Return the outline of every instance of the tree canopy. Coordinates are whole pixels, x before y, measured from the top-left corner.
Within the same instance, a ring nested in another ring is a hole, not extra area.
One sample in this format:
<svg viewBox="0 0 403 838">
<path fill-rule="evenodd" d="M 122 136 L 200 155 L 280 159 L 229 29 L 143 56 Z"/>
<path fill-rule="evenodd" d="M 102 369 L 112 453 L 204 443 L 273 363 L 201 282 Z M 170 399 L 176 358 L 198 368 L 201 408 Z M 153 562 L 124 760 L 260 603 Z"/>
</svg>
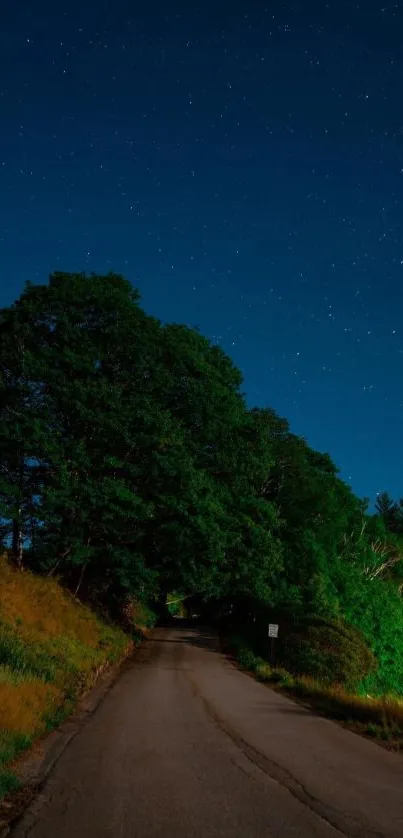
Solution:
<svg viewBox="0 0 403 838">
<path fill-rule="evenodd" d="M 403 687 L 403 609 L 400 595 L 402 502 L 395 504 L 386 494 L 379 497 L 375 516 L 340 478 L 330 456 L 313 451 L 272 408 L 249 408 L 241 391 L 242 376 L 229 357 L 197 331 L 178 324 L 164 325 L 141 309 L 139 294 L 122 276 L 54 273 L 46 286 L 27 284 L 18 301 L 0 311 L 0 528 L 3 544 L 10 546 L 17 562 L 43 573 L 56 573 L 73 590 L 115 608 L 129 595 L 152 601 L 172 591 L 186 591 L 207 599 L 231 598 L 328 620 L 343 621 L 362 632 L 380 663 L 378 673 L 371 675 L 372 683 L 389 690 Z"/>
</svg>

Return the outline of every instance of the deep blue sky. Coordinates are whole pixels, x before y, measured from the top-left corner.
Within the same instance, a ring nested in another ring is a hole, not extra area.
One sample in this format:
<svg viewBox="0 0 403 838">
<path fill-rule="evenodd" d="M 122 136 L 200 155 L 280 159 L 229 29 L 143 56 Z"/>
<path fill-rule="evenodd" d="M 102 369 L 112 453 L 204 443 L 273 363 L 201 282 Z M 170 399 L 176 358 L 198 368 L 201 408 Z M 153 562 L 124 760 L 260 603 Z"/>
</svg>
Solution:
<svg viewBox="0 0 403 838">
<path fill-rule="evenodd" d="M 20 294 L 26 279 L 45 283 L 51 270 L 119 271 L 140 287 L 145 308 L 164 321 L 187 322 L 221 344 L 243 371 L 249 404 L 271 405 L 317 449 L 329 452 L 356 493 L 373 497 L 385 487 L 395 496 L 403 495 L 403 109 L 403 3 L 383 1 L 219 2 L 104 0 L 3 1 L 0 11 L 0 233 L 1 305 L 8 305 Z"/>
</svg>

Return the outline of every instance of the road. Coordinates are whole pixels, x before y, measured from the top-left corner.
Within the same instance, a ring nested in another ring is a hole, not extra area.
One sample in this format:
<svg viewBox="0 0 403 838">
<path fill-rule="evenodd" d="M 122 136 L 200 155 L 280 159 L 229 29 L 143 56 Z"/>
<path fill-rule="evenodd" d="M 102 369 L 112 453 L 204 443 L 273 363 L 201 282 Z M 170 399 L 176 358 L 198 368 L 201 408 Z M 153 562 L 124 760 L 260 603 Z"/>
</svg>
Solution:
<svg viewBox="0 0 403 838">
<path fill-rule="evenodd" d="M 205 630 L 177 628 L 156 630 L 63 753 L 42 790 L 11 834 L 16 838 L 130 838 L 217 838 L 339 838 L 342 834 L 358 838 L 401 838 L 403 834 L 403 759 L 325 719 L 319 718 L 239 671 L 220 653 L 215 636 Z"/>
</svg>

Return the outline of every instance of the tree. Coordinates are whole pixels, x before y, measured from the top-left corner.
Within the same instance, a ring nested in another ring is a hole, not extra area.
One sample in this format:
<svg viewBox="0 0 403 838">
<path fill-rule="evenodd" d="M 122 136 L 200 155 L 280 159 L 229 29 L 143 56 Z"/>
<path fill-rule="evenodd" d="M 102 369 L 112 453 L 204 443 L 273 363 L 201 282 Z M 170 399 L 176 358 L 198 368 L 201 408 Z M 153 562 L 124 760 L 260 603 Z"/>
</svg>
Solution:
<svg viewBox="0 0 403 838">
<path fill-rule="evenodd" d="M 272 461 L 272 453 L 260 416 L 248 410 L 240 390 L 242 375 L 219 347 L 213 346 L 200 334 L 183 326 L 165 326 L 163 333 L 163 350 L 164 366 L 162 379 L 158 379 L 158 399 L 179 422 L 184 431 L 187 446 L 197 470 L 204 473 L 212 489 L 211 498 L 216 515 L 217 529 L 209 527 L 218 536 L 214 548 L 215 559 L 211 563 L 206 579 L 205 591 L 210 595 L 223 596 L 236 590 L 258 598 L 268 596 L 274 574 L 281 562 L 281 548 L 278 538 L 278 518 L 275 507 L 269 500 L 259 497 L 260 488 Z"/>
<path fill-rule="evenodd" d="M 3 444 L 3 465 L 10 461 L 18 428 L 24 428 L 24 463 L 34 453 L 41 477 L 40 500 L 41 525 L 36 538 L 42 568 L 52 570 L 55 566 L 73 584 L 74 577 L 79 586 L 88 567 L 91 581 L 102 575 L 102 587 L 110 585 L 112 575 L 114 584 L 124 586 L 134 583 L 133 576 L 147 576 L 142 562 L 136 561 L 117 543 L 114 560 L 103 574 L 101 568 L 113 543 L 122 541 L 122 531 L 132 528 L 132 544 L 137 540 L 140 521 L 151 515 L 151 509 L 135 494 L 130 483 L 137 475 L 137 468 L 130 461 L 129 451 L 123 444 L 128 407 L 124 394 L 128 379 L 113 364 L 119 354 L 124 355 L 124 340 L 129 340 L 143 315 L 137 307 L 137 294 L 125 280 L 112 274 L 106 277 L 54 274 L 47 287 L 28 285 L 17 304 L 1 313 L 2 327 L 7 330 L 7 346 L 24 344 L 24 378 L 21 385 L 21 359 L 18 354 L 11 358 L 6 386 L 9 403 L 13 390 L 9 381 L 19 381 L 19 400 L 14 402 L 13 420 L 7 427 L 11 430 Z M 2 489 L 3 512 L 12 513 L 11 495 Z M 9 358 L 2 343 L 2 369 Z"/>
<path fill-rule="evenodd" d="M 361 521 L 362 513 L 360 505 L 349 488 L 337 476 L 337 470 L 328 455 L 313 451 L 303 439 L 291 433 L 287 421 L 277 416 L 273 410 L 266 409 L 253 412 L 265 426 L 272 462 L 261 488 L 262 497 L 276 505 L 282 523 L 280 534 L 283 552 L 283 569 L 276 576 L 276 605 L 281 608 L 290 606 L 294 610 L 311 611 L 325 615 L 333 614 L 337 607 L 337 598 L 331 575 L 331 565 L 337 556 L 343 536 Z"/>
<path fill-rule="evenodd" d="M 271 457 L 255 418 L 249 414 L 239 390 L 241 376 L 227 356 L 195 332 L 184 327 L 164 327 L 140 309 L 137 292 L 122 277 L 58 273 L 51 276 L 48 286 L 27 286 L 19 301 L 0 315 L 8 328 L 9 346 L 24 340 L 24 377 L 27 400 L 19 399 L 13 433 L 28 407 L 29 422 L 24 425 L 24 454 L 36 456 L 36 471 L 41 477 L 37 507 L 38 526 L 31 563 L 45 571 L 60 573 L 76 593 L 85 589 L 117 601 L 127 590 L 151 594 L 172 587 L 208 592 L 221 590 L 225 584 L 264 591 L 273 567 L 278 566 L 279 546 L 275 536 L 276 516 L 273 506 L 256 495 Z M 21 391 L 20 357 L 9 364 Z M 12 513 L 11 498 L 2 493 L 6 516 Z M 11 436 L 5 447 L 9 460 L 12 452 Z M 24 504 L 30 500 L 24 487 Z"/>
<path fill-rule="evenodd" d="M 1 537 L 4 544 L 11 543 L 12 554 L 20 568 L 22 564 L 23 548 L 28 532 L 33 533 L 36 523 L 35 513 L 37 496 L 41 486 L 41 474 L 36 457 L 37 445 L 36 433 L 38 429 L 33 416 L 33 411 L 37 408 L 38 394 L 29 374 L 29 370 L 31 358 L 27 344 L 28 326 L 23 322 L 18 330 L 14 329 L 14 311 L 3 310 L 0 322 L 0 497 Z"/>
<path fill-rule="evenodd" d="M 388 492 L 385 491 L 378 494 L 375 506 L 377 512 L 384 521 L 387 528 L 393 530 L 395 526 L 396 519 L 398 511 L 398 506 L 389 495 Z"/>
</svg>

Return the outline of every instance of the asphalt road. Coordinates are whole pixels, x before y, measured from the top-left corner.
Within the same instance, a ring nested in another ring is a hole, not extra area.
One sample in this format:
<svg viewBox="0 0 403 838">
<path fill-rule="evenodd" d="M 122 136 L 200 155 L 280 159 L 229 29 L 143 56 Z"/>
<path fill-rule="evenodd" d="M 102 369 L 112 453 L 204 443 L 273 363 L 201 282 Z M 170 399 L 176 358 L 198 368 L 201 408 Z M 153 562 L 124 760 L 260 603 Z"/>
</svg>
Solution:
<svg viewBox="0 0 403 838">
<path fill-rule="evenodd" d="M 229 836 L 238 838 L 336 838 L 342 834 L 361 838 L 403 836 L 403 759 L 327 720 L 319 718 L 239 671 L 220 653 L 214 637 L 207 631 L 192 629 L 160 629 L 149 639 L 62 755 L 38 797 L 12 832 L 13 838 L 75 838 L 177 838 Z"/>
</svg>

